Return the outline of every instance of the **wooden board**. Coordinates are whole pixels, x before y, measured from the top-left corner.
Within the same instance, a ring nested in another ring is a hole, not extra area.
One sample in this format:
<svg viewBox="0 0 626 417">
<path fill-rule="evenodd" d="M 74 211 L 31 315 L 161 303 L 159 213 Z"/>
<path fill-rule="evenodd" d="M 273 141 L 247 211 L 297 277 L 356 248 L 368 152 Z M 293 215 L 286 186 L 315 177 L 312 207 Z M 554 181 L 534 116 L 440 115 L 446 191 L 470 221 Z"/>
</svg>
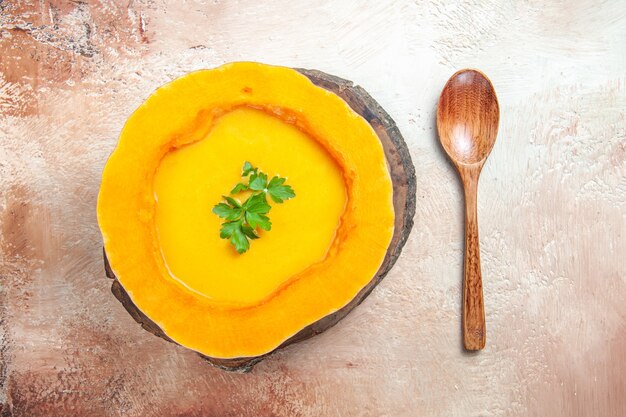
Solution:
<svg viewBox="0 0 626 417">
<path fill-rule="evenodd" d="M 297 70 L 308 77 L 315 84 L 337 94 L 347 102 L 352 109 L 368 121 L 377 134 L 383 146 L 393 185 L 393 197 L 395 216 L 394 233 L 385 257 L 377 273 L 352 301 L 339 310 L 306 327 L 280 345 L 275 351 L 291 344 L 307 339 L 323 332 L 336 324 L 365 299 L 379 282 L 385 277 L 398 258 L 412 228 L 416 201 L 416 183 L 415 172 L 406 143 L 392 118 L 383 109 L 364 89 L 347 80 L 318 71 L 298 68 Z M 159 326 L 143 313 L 132 301 L 116 277 L 109 265 L 104 251 L 105 270 L 107 277 L 113 279 L 111 291 L 133 318 L 146 330 L 161 338 L 174 343 Z M 272 352 L 261 356 L 226 359 L 214 358 L 199 354 L 208 362 L 222 369 L 239 372 L 249 372 L 254 365 L 272 353 Z"/>
</svg>

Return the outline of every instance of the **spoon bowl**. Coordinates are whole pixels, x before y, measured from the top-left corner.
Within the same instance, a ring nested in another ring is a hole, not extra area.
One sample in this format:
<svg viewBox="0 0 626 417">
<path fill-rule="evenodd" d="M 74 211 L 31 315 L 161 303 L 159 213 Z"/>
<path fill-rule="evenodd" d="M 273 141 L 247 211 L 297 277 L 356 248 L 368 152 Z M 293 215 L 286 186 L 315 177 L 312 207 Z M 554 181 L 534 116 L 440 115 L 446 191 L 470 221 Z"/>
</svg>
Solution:
<svg viewBox="0 0 626 417">
<path fill-rule="evenodd" d="M 499 107 L 495 91 L 489 79 L 482 73 L 476 70 L 469 69 L 457 72 L 448 81 L 441 94 L 437 110 L 437 126 L 441 143 L 446 152 L 455 164 L 469 165 L 483 163 L 489 154 L 495 142 L 498 130 L 499 118 Z"/>
<path fill-rule="evenodd" d="M 499 107 L 495 91 L 489 79 L 478 70 L 465 69 L 454 74 L 447 82 L 440 96 L 437 111 L 437 127 L 441 144 L 456 167 L 463 183 L 465 199 L 465 241 L 463 303 L 463 333 L 464 345 L 467 350 L 479 350 L 484 348 L 486 340 L 485 321 L 477 217 L 477 189 L 480 172 L 495 142 L 499 123 Z"/>
</svg>

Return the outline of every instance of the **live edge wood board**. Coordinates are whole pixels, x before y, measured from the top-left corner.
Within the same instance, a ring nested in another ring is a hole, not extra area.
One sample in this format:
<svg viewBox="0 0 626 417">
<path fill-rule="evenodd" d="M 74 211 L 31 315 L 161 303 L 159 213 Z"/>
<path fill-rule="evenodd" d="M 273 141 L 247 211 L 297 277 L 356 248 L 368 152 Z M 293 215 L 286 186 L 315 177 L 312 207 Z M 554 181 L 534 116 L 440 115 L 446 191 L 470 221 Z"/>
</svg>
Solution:
<svg viewBox="0 0 626 417">
<path fill-rule="evenodd" d="M 281 344 L 276 350 L 296 342 L 304 340 L 323 332 L 337 323 L 365 299 L 390 270 L 398 258 L 412 228 L 416 201 L 416 183 L 415 172 L 406 143 L 393 120 L 375 100 L 362 88 L 347 80 L 318 71 L 299 68 L 296 70 L 305 75 L 316 85 L 333 92 L 347 102 L 350 107 L 370 124 L 382 143 L 393 186 L 393 201 L 395 216 L 394 233 L 382 264 L 370 281 L 349 303 L 339 310 L 304 328 Z M 138 324 L 151 333 L 173 343 L 176 343 L 166 335 L 161 328 L 136 307 L 116 277 L 109 265 L 105 251 L 104 256 L 106 276 L 112 279 L 111 291 Z M 214 358 L 199 354 L 213 365 L 229 371 L 249 372 L 255 364 L 273 352 L 261 356 L 226 359 Z"/>
</svg>

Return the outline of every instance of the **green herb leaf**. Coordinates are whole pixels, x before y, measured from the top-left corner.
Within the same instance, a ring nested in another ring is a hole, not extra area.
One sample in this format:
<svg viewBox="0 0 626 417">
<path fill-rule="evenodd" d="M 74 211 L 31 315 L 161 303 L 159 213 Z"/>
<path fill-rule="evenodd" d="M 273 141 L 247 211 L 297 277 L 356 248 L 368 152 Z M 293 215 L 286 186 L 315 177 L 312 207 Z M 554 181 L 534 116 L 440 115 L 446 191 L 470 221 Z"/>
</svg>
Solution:
<svg viewBox="0 0 626 417">
<path fill-rule="evenodd" d="M 221 218 L 228 218 L 231 214 L 233 210 L 234 209 L 230 206 L 224 203 L 218 203 L 212 210 L 212 212 Z"/>
<path fill-rule="evenodd" d="M 227 196 L 223 196 L 223 197 L 232 207 L 239 208 L 241 207 L 241 205 L 238 201 L 231 197 Z"/>
<path fill-rule="evenodd" d="M 242 171 L 242 177 L 244 177 L 248 176 L 251 172 L 256 171 L 258 170 L 252 166 L 250 162 L 246 161 L 243 166 Z"/>
<path fill-rule="evenodd" d="M 249 189 L 248 185 L 242 183 L 238 183 L 230 192 L 230 194 L 236 194 L 241 192 L 246 191 Z"/>
<path fill-rule="evenodd" d="M 213 208 L 212 212 L 220 217 L 230 221 L 239 219 L 243 214 L 243 210 L 240 203 L 233 199 L 229 197 L 224 196 L 224 199 L 230 204 L 220 203 Z"/>
<path fill-rule="evenodd" d="M 222 239 L 226 239 L 231 238 L 235 230 L 241 227 L 242 223 L 241 221 L 233 221 L 229 222 L 226 222 L 222 224 L 220 231 L 220 236 Z"/>
<path fill-rule="evenodd" d="M 247 200 L 242 207 L 246 210 L 247 213 L 267 214 L 270 211 L 271 207 L 267 202 L 265 195 L 265 193 L 260 193 L 252 196 Z"/>
<path fill-rule="evenodd" d="M 269 219 L 266 215 L 262 214 L 246 212 L 245 217 L 246 221 L 251 227 L 255 228 L 259 227 L 264 230 L 269 231 L 271 230 L 271 223 Z"/>
<path fill-rule="evenodd" d="M 247 225 L 243 225 L 242 228 L 243 233 L 250 239 L 257 239 L 259 238 L 252 226 Z"/>
<path fill-rule="evenodd" d="M 248 238 L 244 233 L 242 229 L 241 225 L 235 229 L 234 229 L 233 233 L 230 239 L 231 244 L 235 246 L 236 251 L 240 254 L 245 253 L 249 249 L 250 245 Z"/>
<path fill-rule="evenodd" d="M 231 214 L 225 219 L 231 221 L 237 220 L 241 218 L 244 212 L 242 208 L 234 208 L 231 213 Z"/>
<path fill-rule="evenodd" d="M 239 182 L 230 192 L 231 196 L 245 191 L 252 191 L 251 195 L 242 203 L 230 196 L 222 196 L 225 202 L 221 202 L 211 209 L 216 215 L 225 220 L 222 224 L 220 230 L 220 238 L 229 240 L 239 254 L 245 253 L 250 247 L 250 241 L 260 238 L 257 232 L 257 228 L 267 231 L 271 231 L 272 223 L 267 215 L 271 209 L 266 197 L 267 193 L 276 204 L 295 197 L 295 193 L 289 185 L 283 185 L 287 179 L 275 176 L 268 182 L 268 175 L 260 171 L 250 163 L 246 161 L 242 169 L 242 177 L 247 179 L 249 183 Z"/>
<path fill-rule="evenodd" d="M 281 203 L 285 200 L 295 197 L 295 193 L 290 185 L 283 185 L 286 180 L 287 179 L 274 176 L 270 182 L 267 187 L 267 191 L 273 201 L 277 203 Z"/>
<path fill-rule="evenodd" d="M 250 181 L 249 188 L 255 191 L 260 191 L 264 190 L 267 186 L 267 178 L 268 180 L 267 174 L 260 172 L 260 173 L 252 175 Z"/>
</svg>

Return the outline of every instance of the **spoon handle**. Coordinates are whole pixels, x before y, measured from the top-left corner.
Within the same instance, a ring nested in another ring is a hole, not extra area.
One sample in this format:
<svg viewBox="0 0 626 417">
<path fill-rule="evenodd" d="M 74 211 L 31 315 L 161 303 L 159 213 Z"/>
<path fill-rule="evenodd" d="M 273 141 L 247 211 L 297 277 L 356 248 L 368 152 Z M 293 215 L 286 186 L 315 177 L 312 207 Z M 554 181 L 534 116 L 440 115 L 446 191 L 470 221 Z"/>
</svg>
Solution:
<svg viewBox="0 0 626 417">
<path fill-rule="evenodd" d="M 482 284 L 477 214 L 477 189 L 480 167 L 472 166 L 461 171 L 461 176 L 464 184 L 465 196 L 465 245 L 464 268 L 463 303 L 463 333 L 465 349 L 473 351 L 483 349 L 486 341 L 485 321 Z"/>
</svg>

